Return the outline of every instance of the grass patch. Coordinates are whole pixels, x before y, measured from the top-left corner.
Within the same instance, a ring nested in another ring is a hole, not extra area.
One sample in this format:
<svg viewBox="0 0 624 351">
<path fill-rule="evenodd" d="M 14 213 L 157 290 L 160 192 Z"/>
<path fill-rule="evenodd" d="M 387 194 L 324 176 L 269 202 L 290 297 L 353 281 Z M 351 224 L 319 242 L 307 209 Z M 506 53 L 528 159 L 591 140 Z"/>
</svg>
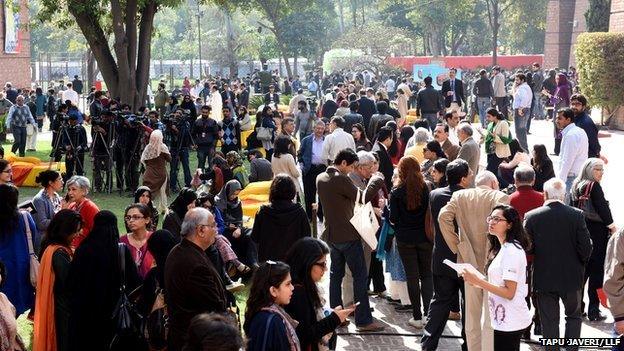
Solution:
<svg viewBox="0 0 624 351">
<path fill-rule="evenodd" d="M 123 217 L 125 208 L 133 202 L 133 198 L 129 197 L 125 191 L 121 196 L 117 191 L 110 194 L 98 193 L 91 193 L 87 196 L 96 203 L 101 210 L 108 210 L 114 213 L 117 218 L 119 231 L 122 235 L 126 233 Z M 31 349 L 33 333 L 33 327 L 32 322 L 28 321 L 26 317 L 29 311 L 18 318 L 18 331 L 29 350 Z M 32 156 L 37 157 L 46 162 L 50 160 L 49 156 L 52 149 L 49 141 L 38 141 L 36 152 L 26 152 L 26 156 Z M 241 322 L 244 322 L 244 313 L 249 292 L 249 287 L 247 286 L 235 295 L 237 303 L 241 312 Z M 25 201 L 34 197 L 40 189 L 36 187 L 19 187 L 19 202 Z M 86 153 L 85 158 L 85 174 L 91 181 L 93 178 L 92 162 L 90 155 Z M 197 158 L 194 151 L 191 150 L 190 163 L 190 167 L 193 172 L 197 167 Z M 10 151 L 12 143 L 5 141 L 2 145 L 6 152 Z M 178 180 L 183 180 L 181 167 L 180 168 Z M 176 194 L 172 194 L 168 200 L 170 203 Z M 163 219 L 161 215 L 159 226 L 161 226 Z"/>
</svg>

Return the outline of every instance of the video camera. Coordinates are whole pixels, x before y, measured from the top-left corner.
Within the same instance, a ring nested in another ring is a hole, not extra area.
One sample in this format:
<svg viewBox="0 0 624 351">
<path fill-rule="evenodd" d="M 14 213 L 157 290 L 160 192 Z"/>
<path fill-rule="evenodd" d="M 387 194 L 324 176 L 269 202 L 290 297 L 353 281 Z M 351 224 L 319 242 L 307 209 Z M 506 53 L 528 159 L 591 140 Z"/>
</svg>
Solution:
<svg viewBox="0 0 624 351">
<path fill-rule="evenodd" d="M 318 106 L 318 102 L 316 97 L 307 97 L 306 100 L 308 104 L 310 112 L 311 111 L 316 111 L 316 110 Z"/>
</svg>

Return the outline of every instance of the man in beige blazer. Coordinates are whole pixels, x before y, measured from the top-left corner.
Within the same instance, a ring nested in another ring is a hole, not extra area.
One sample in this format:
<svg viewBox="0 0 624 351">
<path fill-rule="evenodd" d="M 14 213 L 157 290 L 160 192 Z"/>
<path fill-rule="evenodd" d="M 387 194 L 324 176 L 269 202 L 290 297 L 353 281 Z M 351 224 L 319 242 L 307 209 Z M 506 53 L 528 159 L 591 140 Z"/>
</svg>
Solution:
<svg viewBox="0 0 624 351">
<path fill-rule="evenodd" d="M 450 201 L 441 211 L 438 217 L 441 232 L 447 244 L 452 252 L 457 254 L 457 263 L 469 263 L 485 275 L 485 267 L 488 249 L 486 217 L 490 215 L 492 208 L 499 204 L 509 204 L 509 197 L 498 190 L 499 186 L 496 176 L 488 171 L 483 171 L 476 176 L 476 188 L 460 190 L 454 193 Z M 465 283 L 465 332 L 469 351 L 493 351 L 493 330 L 491 326 L 487 301 L 487 292 Z M 454 225 L 457 224 L 458 231 Z"/>
</svg>

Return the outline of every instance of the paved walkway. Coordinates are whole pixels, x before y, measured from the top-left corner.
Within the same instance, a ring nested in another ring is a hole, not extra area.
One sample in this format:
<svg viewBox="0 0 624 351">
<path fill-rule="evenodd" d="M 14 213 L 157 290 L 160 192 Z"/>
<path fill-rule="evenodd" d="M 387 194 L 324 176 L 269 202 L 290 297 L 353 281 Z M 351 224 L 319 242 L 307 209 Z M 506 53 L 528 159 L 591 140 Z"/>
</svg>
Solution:
<svg viewBox="0 0 624 351">
<path fill-rule="evenodd" d="M 392 306 L 383 299 L 371 297 L 371 305 L 374 309 L 373 316 L 386 325 L 385 335 L 373 335 L 357 334 L 355 326 L 351 323 L 349 327 L 340 329 L 340 335 L 338 341 L 338 350 L 368 350 L 372 351 L 399 350 L 421 350 L 420 341 L 422 330 L 416 329 L 406 324 L 412 314 L 408 313 L 397 313 Z M 624 156 L 621 151 L 624 144 L 624 132 L 611 132 L 611 137 L 599 139 L 604 153 L 610 161 L 606 168 L 603 183 L 607 197 L 611 202 L 611 208 L 616 222 L 621 228 L 624 222 L 624 188 L 618 180 L 619 176 L 624 174 Z M 530 145 L 539 143 L 545 144 L 548 150 L 552 153 L 554 142 L 552 135 L 552 122 L 534 120 L 528 140 Z M 461 340 L 459 337 L 461 329 L 461 322 L 449 321 L 444 333 L 445 337 L 440 340 L 438 350 L 460 351 Z M 590 322 L 584 318 L 581 337 L 609 337 L 612 329 L 612 317 L 603 322 Z M 520 350 L 541 350 L 538 336 L 532 335 L 532 340 L 523 342 Z M 563 335 L 565 322 L 562 315 L 560 331 Z M 556 166 L 559 157 L 551 156 Z M 486 163 L 484 154 L 481 162 L 484 167 Z M 327 274 L 324 284 L 328 284 L 329 279 Z M 609 311 L 603 310 L 603 313 L 610 316 Z"/>
</svg>

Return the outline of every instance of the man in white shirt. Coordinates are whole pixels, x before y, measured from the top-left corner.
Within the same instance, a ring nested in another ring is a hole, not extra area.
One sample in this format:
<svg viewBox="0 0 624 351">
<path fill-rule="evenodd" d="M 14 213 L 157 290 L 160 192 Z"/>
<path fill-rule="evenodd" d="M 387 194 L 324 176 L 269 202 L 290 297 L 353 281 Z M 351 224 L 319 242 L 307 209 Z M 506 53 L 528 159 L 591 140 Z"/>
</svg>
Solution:
<svg viewBox="0 0 624 351">
<path fill-rule="evenodd" d="M 514 114 L 514 122 L 516 137 L 522 147 L 526 151 L 528 151 L 527 132 L 527 124 L 533 97 L 532 90 L 526 82 L 526 77 L 522 72 L 515 75 L 515 82 L 516 86 L 514 92 L 513 106 Z"/>
<path fill-rule="evenodd" d="M 342 117 L 332 117 L 329 127 L 331 133 L 325 137 L 325 140 L 323 144 L 322 160 L 329 165 L 333 164 L 333 162 L 336 156 L 341 150 L 349 148 L 354 151 L 356 150 L 355 142 L 352 135 L 344 131 L 343 129 L 345 122 Z"/>
<path fill-rule="evenodd" d="M 459 113 L 455 110 L 452 111 L 446 112 L 444 118 L 446 123 L 449 127 L 449 134 L 448 138 L 453 144 L 458 145 L 460 144 L 459 139 L 457 133 L 457 127 L 460 120 Z"/>
<path fill-rule="evenodd" d="M 62 96 L 62 102 L 64 103 L 68 100 L 70 100 L 74 106 L 78 106 L 79 98 L 79 96 L 77 92 L 73 90 L 72 86 L 73 86 L 71 82 L 67 84 L 67 90 L 63 91 Z"/>
<path fill-rule="evenodd" d="M 299 112 L 298 111 L 298 105 L 300 101 L 302 101 L 306 103 L 306 108 L 307 106 L 307 102 L 306 98 L 303 93 L 303 89 L 299 88 L 297 92 L 297 95 L 293 96 L 290 101 L 289 104 L 289 110 L 290 114 L 294 117 L 295 113 Z"/>
<path fill-rule="evenodd" d="M 555 123 L 558 128 L 562 130 L 562 139 L 559 157 L 559 162 L 556 173 L 557 178 L 565 182 L 567 191 L 569 194 L 573 180 L 581 173 L 584 162 L 588 159 L 588 137 L 584 130 L 574 124 L 574 113 L 571 109 L 567 108 L 558 111 Z"/>
</svg>

